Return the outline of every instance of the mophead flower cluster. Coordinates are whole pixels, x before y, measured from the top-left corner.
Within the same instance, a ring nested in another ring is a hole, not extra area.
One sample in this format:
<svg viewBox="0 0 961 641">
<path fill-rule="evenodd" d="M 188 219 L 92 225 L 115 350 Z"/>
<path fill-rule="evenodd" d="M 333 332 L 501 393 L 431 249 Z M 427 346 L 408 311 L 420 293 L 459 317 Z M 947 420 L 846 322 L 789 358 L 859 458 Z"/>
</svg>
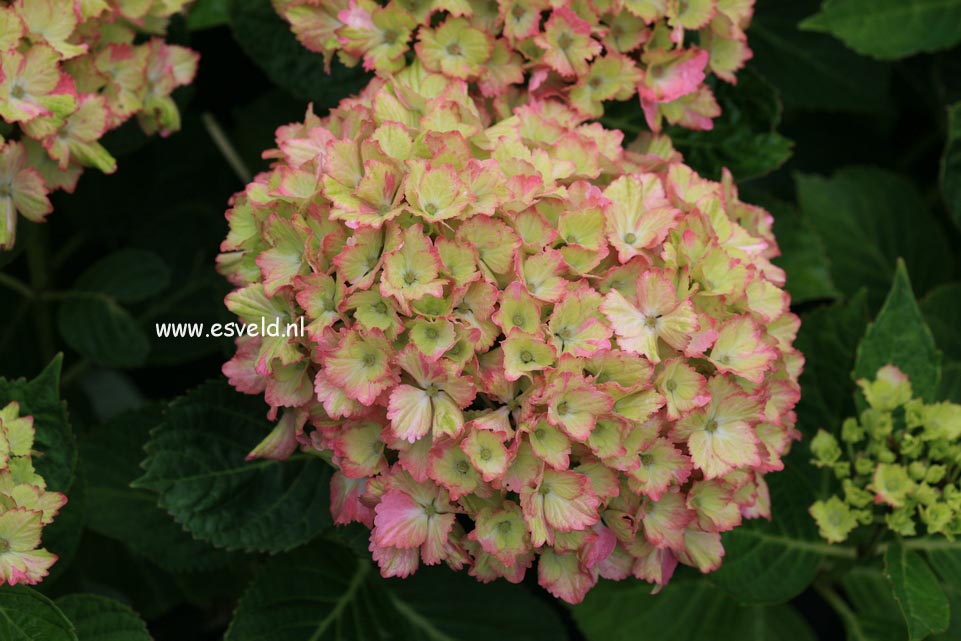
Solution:
<svg viewBox="0 0 961 641">
<path fill-rule="evenodd" d="M 62 493 L 46 491 L 46 482 L 35 472 L 31 459 L 35 433 L 33 417 L 20 417 L 20 408 L 18 402 L 12 402 L 0 409 L 0 584 L 36 584 L 44 578 L 58 557 L 40 546 L 43 527 L 50 524 L 68 499 Z"/>
<path fill-rule="evenodd" d="M 571 3 L 548 0 L 493 1 L 435 0 L 421 2 L 358 0 L 273 0 L 279 12 L 291 23 L 294 33 L 307 48 L 324 54 L 329 64 L 335 53 L 343 63 L 388 75 L 397 72 L 415 57 L 430 71 L 474 83 L 483 96 L 510 102 L 520 91 L 538 97 L 560 97 L 585 116 L 602 116 L 606 100 L 627 100 L 638 94 L 648 125 L 657 132 L 665 121 L 694 129 L 709 129 L 721 110 L 705 80 L 708 73 L 734 84 L 735 74 L 751 56 L 745 33 L 753 12 L 753 0 L 621 0 Z"/>
<path fill-rule="evenodd" d="M 297 448 L 325 453 L 338 470 L 332 482 L 332 509 L 337 523 L 361 522 L 371 528 L 370 548 L 384 576 L 408 576 L 422 563 L 464 568 L 480 580 L 521 580 L 536 559 L 540 583 L 560 598 L 577 603 L 598 579 L 634 576 L 663 585 L 680 562 L 710 572 L 722 562 L 721 532 L 770 512 L 765 473 L 781 469 L 783 456 L 797 436 L 794 413 L 802 358 L 792 345 L 799 321 L 789 310 L 768 212 L 740 201 L 728 175 L 720 184 L 699 178 L 661 138 L 626 152 L 621 133 L 585 122 L 583 114 L 557 99 L 533 100 L 506 111 L 498 101 L 477 97 L 465 80 L 433 72 L 415 61 L 390 78 L 376 78 L 360 96 L 344 100 L 325 120 L 315 116 L 279 129 L 272 167 L 233 199 L 219 267 L 236 287 L 225 302 L 246 323 L 278 320 L 281 327 L 305 317 L 307 336 L 244 336 L 224 371 L 237 390 L 264 395 L 279 423 L 251 456 L 286 457 Z"/>
<path fill-rule="evenodd" d="M 961 488 L 958 483 L 961 470 L 961 405 L 949 402 L 929 403 L 914 397 L 909 378 L 895 366 L 887 365 L 879 370 L 874 381 L 858 380 L 868 406 L 857 418 L 849 418 L 842 424 L 840 440 L 822 429 L 810 443 L 815 464 L 832 470 L 842 484 L 843 493 L 816 502 L 810 509 L 822 536 L 830 542 L 843 542 L 858 525 L 884 524 L 899 536 L 916 536 L 920 522 L 928 534 L 941 534 L 950 539 L 961 532 Z"/>
<path fill-rule="evenodd" d="M 187 48 L 167 44 L 161 39 L 169 16 L 181 10 L 190 0 L 17 0 L 0 8 L 0 117 L 6 125 L 0 128 L 0 250 L 14 245 L 18 214 L 38 223 L 53 210 L 47 194 L 59 188 L 71 193 L 84 167 L 94 167 L 108 174 L 116 169 L 115 161 L 98 139 L 136 115 L 145 132 L 165 135 L 180 128 L 180 116 L 170 94 L 177 87 L 192 82 L 199 57 Z M 142 42 L 141 34 L 151 36 Z"/>
</svg>

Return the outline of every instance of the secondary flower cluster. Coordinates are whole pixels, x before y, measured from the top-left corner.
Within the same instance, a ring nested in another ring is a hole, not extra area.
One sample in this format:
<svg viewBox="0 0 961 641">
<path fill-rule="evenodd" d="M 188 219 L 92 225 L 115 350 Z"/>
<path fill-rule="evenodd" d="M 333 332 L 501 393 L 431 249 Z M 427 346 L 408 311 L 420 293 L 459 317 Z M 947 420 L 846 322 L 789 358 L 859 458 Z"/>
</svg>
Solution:
<svg viewBox="0 0 961 641">
<path fill-rule="evenodd" d="M 627 100 L 638 94 L 649 126 L 657 132 L 663 120 L 694 129 L 710 129 L 720 109 L 704 79 L 710 72 L 727 82 L 735 83 L 735 74 L 751 56 L 744 34 L 753 13 L 753 0 L 733 2 L 722 0 L 624 0 L 572 3 L 538 0 L 467 2 L 460 0 L 436 0 L 415 3 L 392 0 L 383 4 L 370 0 L 274 0 L 279 12 L 291 23 L 294 33 L 307 48 L 324 54 L 329 63 L 335 53 L 350 67 L 362 62 L 364 68 L 388 76 L 410 63 L 412 50 L 428 70 L 472 82 L 483 95 L 510 101 L 519 90 L 541 97 L 558 96 L 586 116 L 602 116 L 604 101 Z"/>
<path fill-rule="evenodd" d="M 815 465 L 831 468 L 842 483 L 843 493 L 815 503 L 810 509 L 823 537 L 831 542 L 843 542 L 857 526 L 883 522 L 894 532 L 902 536 L 915 536 L 920 522 L 929 534 L 942 534 L 951 539 L 961 532 L 961 489 L 958 484 L 961 465 L 961 405 L 945 402 L 926 404 L 920 398 L 914 398 L 909 378 L 895 366 L 887 365 L 879 370 L 875 381 L 858 380 L 868 405 L 859 418 L 849 418 L 842 425 L 840 442 L 828 432 L 821 430 L 811 443 Z"/>
<path fill-rule="evenodd" d="M 39 549 L 43 525 L 48 525 L 67 501 L 66 495 L 46 491 L 45 480 L 35 472 L 31 459 L 34 437 L 33 417 L 21 417 L 19 403 L 12 402 L 0 410 L 0 584 L 36 584 L 44 578 L 58 557 L 45 549 Z"/>
<path fill-rule="evenodd" d="M 180 128 L 179 112 L 170 95 L 174 88 L 191 82 L 197 68 L 198 55 L 185 48 L 167 44 L 158 36 L 141 43 L 140 34 L 162 35 L 169 16 L 181 10 L 191 0 L 159 0 L 151 3 L 140 0 L 18 0 L 0 8 L 0 116 L 6 125 L 0 127 L 0 250 L 14 246 L 18 214 L 38 223 L 53 210 L 47 195 L 58 188 L 71 193 L 84 167 L 93 167 L 111 174 L 117 163 L 98 141 L 105 133 L 136 115 L 145 132 L 165 135 Z"/>
<path fill-rule="evenodd" d="M 721 532 L 770 511 L 764 473 L 778 470 L 793 438 L 801 355 L 791 347 L 799 322 L 789 311 L 783 272 L 768 261 L 777 253 L 767 212 L 740 201 L 728 175 L 720 184 L 701 179 L 660 138 L 630 152 L 621 148 L 622 134 L 591 123 L 561 101 L 535 100 L 506 112 L 494 101 L 474 99 L 466 81 L 430 72 L 415 62 L 391 78 L 375 79 L 359 97 L 344 100 L 324 121 L 313 115 L 278 130 L 273 166 L 233 199 L 219 267 L 236 287 L 226 305 L 245 322 L 307 320 L 307 337 L 243 337 L 224 371 L 237 390 L 264 396 L 280 421 L 251 456 L 284 458 L 298 448 L 326 453 L 338 469 L 332 484 L 332 510 L 337 523 L 362 522 L 372 529 L 369 546 L 384 576 L 408 576 L 423 562 L 467 569 L 482 582 L 501 577 L 518 583 L 536 558 L 540 583 L 560 598 L 577 603 L 601 576 L 619 580 L 631 575 L 663 585 L 679 562 L 710 572 L 722 562 Z"/>
</svg>

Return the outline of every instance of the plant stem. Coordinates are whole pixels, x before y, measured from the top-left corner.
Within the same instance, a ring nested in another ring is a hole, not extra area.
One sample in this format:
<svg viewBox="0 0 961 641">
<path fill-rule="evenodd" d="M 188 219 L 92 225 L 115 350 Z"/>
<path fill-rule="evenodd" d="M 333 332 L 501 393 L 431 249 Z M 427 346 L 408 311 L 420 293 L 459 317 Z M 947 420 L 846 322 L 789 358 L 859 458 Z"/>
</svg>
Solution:
<svg viewBox="0 0 961 641">
<path fill-rule="evenodd" d="M 230 141 L 220 124 L 210 112 L 204 112 L 201 117 L 204 126 L 214 143 L 241 182 L 245 184 L 249 183 L 252 178 L 252 173 L 246 165 Z"/>
<path fill-rule="evenodd" d="M 25 283 L 17 278 L 4 273 L 0 271 L 0 284 L 16 292 L 25 298 L 29 299 L 33 299 L 35 295 L 34 291 Z"/>
<path fill-rule="evenodd" d="M 848 637 L 856 639 L 863 638 L 860 628 L 860 624 L 856 614 L 842 597 L 837 592 L 832 585 L 820 582 L 815 582 L 813 586 L 815 590 L 831 607 L 839 616 L 848 632 Z"/>
<path fill-rule="evenodd" d="M 27 228 L 27 259 L 30 278 L 30 286 L 33 292 L 43 292 L 49 284 L 49 274 L 47 270 L 46 239 L 45 229 L 39 225 L 32 225 Z M 49 308 L 38 296 L 34 296 L 35 302 L 34 308 L 36 313 L 37 340 L 42 359 L 45 363 L 55 356 L 52 319 Z"/>
</svg>

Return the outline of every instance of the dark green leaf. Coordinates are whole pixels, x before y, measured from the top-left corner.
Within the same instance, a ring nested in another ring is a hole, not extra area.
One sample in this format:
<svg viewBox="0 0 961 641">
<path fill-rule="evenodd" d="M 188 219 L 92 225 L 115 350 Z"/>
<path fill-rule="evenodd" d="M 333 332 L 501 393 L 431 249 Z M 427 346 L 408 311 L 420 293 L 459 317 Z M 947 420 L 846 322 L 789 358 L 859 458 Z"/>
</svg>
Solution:
<svg viewBox="0 0 961 641">
<path fill-rule="evenodd" d="M 854 373 L 856 379 L 874 379 L 878 370 L 889 363 L 898 366 L 910 379 L 914 394 L 930 402 L 935 400 L 941 375 L 940 365 L 941 355 L 936 348 L 932 334 L 925 323 L 914 297 L 909 277 L 903 263 L 899 263 L 890 292 L 877 318 L 868 328 L 858 347 Z"/>
<path fill-rule="evenodd" d="M 943 364 L 941 384 L 937 396 L 939 400 L 949 401 L 961 404 L 961 361 L 948 361 Z"/>
<path fill-rule="evenodd" d="M 815 356 L 808 359 L 801 376 L 802 396 L 797 408 L 799 419 L 799 427 L 806 437 L 812 437 L 820 427 L 830 430 L 839 427 L 842 421 L 856 412 L 852 399 L 853 385 L 851 374 L 854 368 L 856 347 L 858 342 L 864 334 L 869 318 L 864 292 L 849 301 L 818 309 L 802 316 L 801 328 L 795 345 L 803 354 Z"/>
<path fill-rule="evenodd" d="M 190 8 L 187 17 L 187 25 L 190 30 L 200 30 L 227 24 L 229 18 L 228 11 L 228 6 L 229 0 L 197 0 Z"/>
<path fill-rule="evenodd" d="M 119 600 L 129 605 L 150 621 L 169 612 L 185 599 L 173 576 L 120 542 L 102 536 L 87 528 L 84 532 L 79 551 L 73 564 L 56 586 L 58 595 L 80 592 L 91 592 Z"/>
<path fill-rule="evenodd" d="M 152 432 L 144 465 L 146 472 L 134 485 L 159 493 L 159 506 L 166 510 L 195 537 L 222 548 L 277 552 L 287 550 L 307 542 L 329 525 L 329 466 L 315 456 L 297 453 L 285 461 L 261 460 L 248 462 L 244 458 L 273 428 L 263 417 L 265 409 L 262 399 L 237 393 L 218 380 L 204 385 L 171 404 L 161 425 Z"/>
<path fill-rule="evenodd" d="M 34 458 L 34 465 L 40 475 L 44 477 L 50 490 L 66 492 L 73 482 L 77 459 L 76 443 L 69 423 L 65 404 L 60 399 L 60 380 L 62 356 L 58 355 L 36 378 L 30 381 L 23 379 L 9 381 L 0 377 L 0 407 L 14 400 L 20 402 L 20 413 L 24 416 L 33 416 L 36 433 L 34 449 L 44 454 Z"/>
<path fill-rule="evenodd" d="M 65 493 L 69 500 L 61 509 L 52 523 L 44 527 L 42 543 L 44 548 L 57 555 L 58 560 L 51 569 L 49 574 L 38 587 L 43 593 L 50 593 L 50 588 L 59 589 L 59 580 L 70 568 L 79 548 L 85 524 L 86 510 L 86 489 L 85 480 L 82 473 L 77 473 L 70 488 Z"/>
<path fill-rule="evenodd" d="M 56 604 L 75 626 L 79 641 L 152 641 L 143 620 L 130 608 L 112 599 L 92 594 L 77 594 L 59 598 Z"/>
<path fill-rule="evenodd" d="M 790 157 L 793 142 L 776 132 L 781 116 L 781 105 L 775 89 L 759 75 L 746 69 L 739 74 L 737 86 L 722 84 L 716 88 L 715 93 L 723 114 L 715 121 L 712 131 L 693 131 L 676 127 L 669 128 L 668 132 L 677 148 L 683 155 L 686 162 L 707 178 L 718 179 L 723 168 L 729 168 L 736 180 L 742 181 L 769 173 L 782 165 Z"/>
<path fill-rule="evenodd" d="M 501 637 L 509 629 L 511 641 L 565 641 L 567 635 L 561 622 L 545 601 L 537 598 L 522 587 L 499 581 L 491 584 L 482 584 L 465 572 L 453 572 L 445 567 L 424 567 L 409 579 L 387 581 L 391 601 L 405 627 L 411 628 L 410 634 L 400 635 L 404 639 L 431 641 L 438 639 L 456 639 L 460 641 L 481 641 Z M 437 594 L 444 594 L 444 599 L 438 599 Z"/>
<path fill-rule="evenodd" d="M 840 295 L 832 280 L 829 263 L 823 243 L 811 224 L 790 206 L 782 205 L 774 207 L 774 231 L 782 254 L 774 262 L 785 271 L 787 275 L 786 287 L 791 295 L 792 303 L 796 304 L 813 300 L 834 299 Z"/>
<path fill-rule="evenodd" d="M 950 615 L 948 601 L 935 575 L 927 563 L 917 552 L 906 550 L 900 542 L 893 542 L 885 552 L 885 574 L 891 585 L 894 596 L 907 624 L 910 641 L 918 641 L 933 633 L 943 632 L 947 627 Z"/>
<path fill-rule="evenodd" d="M 89 368 L 78 382 L 83 389 L 97 419 L 101 421 L 105 421 L 122 412 L 140 408 L 146 403 L 143 395 L 128 373 L 115 370 L 99 368 Z"/>
<path fill-rule="evenodd" d="M 32 589 L 21 586 L 3 586 L 0 590 L 0 638 L 4 641 L 78 641 L 76 630 L 70 621 L 51 600 Z"/>
<path fill-rule="evenodd" d="M 60 306 L 58 316 L 59 331 L 66 342 L 80 354 L 98 364 L 111 367 L 134 367 L 142 364 L 146 358 L 150 348 L 148 338 L 130 313 L 105 296 L 92 294 L 88 297 L 77 297 L 63 302 Z"/>
<path fill-rule="evenodd" d="M 854 567 L 843 575 L 841 582 L 846 597 L 850 605 L 842 614 L 849 641 L 906 641 L 907 632 L 890 587 L 880 568 L 868 563 L 864 563 Z"/>
<path fill-rule="evenodd" d="M 923 200 L 911 183 L 899 175 L 883 170 L 861 167 L 849 167 L 839 171 L 831 178 L 800 174 L 796 178 L 799 203 L 802 211 L 817 231 L 826 247 L 834 284 L 845 294 L 851 296 L 866 286 L 871 309 L 877 310 L 888 289 L 897 258 L 904 257 L 919 292 L 925 292 L 948 278 L 953 271 L 954 262 L 942 229 L 926 208 Z"/>
<path fill-rule="evenodd" d="M 157 505 L 158 495 L 148 490 L 131 488 L 130 484 L 143 473 L 139 465 L 143 457 L 143 448 L 149 438 L 149 431 L 163 421 L 160 409 L 156 406 L 122 414 L 102 425 L 86 436 L 81 443 L 81 462 L 88 485 L 88 528 L 122 542 L 159 565 L 176 572 L 191 571 L 223 565 L 231 559 L 230 554 L 195 539 Z"/>
<path fill-rule="evenodd" d="M 946 205 L 951 218 L 956 226 L 961 228 L 961 103 L 956 103 L 948 108 L 948 138 L 941 164 L 940 183 Z"/>
<path fill-rule="evenodd" d="M 649 585 L 638 581 L 602 582 L 589 593 L 584 602 L 572 608 L 575 620 L 588 641 L 636 641 L 640 638 L 677 641 L 812 641 L 816 638 L 802 617 L 791 606 L 740 606 L 729 596 L 704 580 L 676 579 L 659 594 L 651 595 Z"/>
<path fill-rule="evenodd" d="M 224 641 L 300 641 L 304 640 L 373 641 L 400 639 L 407 641 L 484 641 L 497 638 L 508 638 L 512 641 L 563 641 L 564 629 L 550 608 L 520 587 L 501 582 L 483 586 L 464 573 L 454 573 L 446 568 L 421 568 L 411 579 L 384 581 L 369 558 L 356 558 L 349 549 L 338 544 L 325 541 L 277 558 L 264 568 L 241 600 Z"/>
<path fill-rule="evenodd" d="M 961 310 L 961 283 L 953 283 L 935 289 L 928 293 L 920 303 L 924 318 L 930 328 L 937 346 L 944 354 L 945 358 L 951 360 L 961 360 Z"/>
<path fill-rule="evenodd" d="M 925 553 L 935 571 L 947 585 L 961 586 L 961 541 L 951 541 L 938 537 L 927 539 L 913 539 L 905 542 L 905 548 Z"/>
<path fill-rule="evenodd" d="M 773 604 L 786 602 L 803 591 L 812 582 L 825 555 L 843 555 L 850 551 L 841 546 L 831 546 L 821 540 L 813 521 L 806 511 L 816 498 L 807 480 L 798 473 L 797 466 L 788 465 L 784 471 L 766 476 L 771 494 L 772 517 L 771 521 L 760 519 L 750 520 L 723 535 L 725 557 L 721 568 L 710 575 L 709 580 L 729 592 L 740 602 L 755 604 Z"/>
<path fill-rule="evenodd" d="M 887 66 L 854 53 L 830 36 L 798 30 L 800 20 L 817 10 L 820 0 L 799 0 L 788 2 L 759 2 L 747 36 L 754 54 L 751 64 L 776 86 L 785 105 L 806 109 L 874 113 L 884 109 L 889 101 L 890 70 Z"/>
<path fill-rule="evenodd" d="M 921 52 L 931 52 L 951 47 L 961 41 L 961 0 L 825 0 L 820 12 L 801 23 L 801 28 L 833 34 L 859 53 L 885 60 L 898 59 Z"/>
<path fill-rule="evenodd" d="M 331 65 L 331 73 L 327 73 L 322 55 L 308 50 L 296 40 L 289 25 L 275 12 L 270 0 L 229 0 L 229 21 L 236 39 L 245 52 L 275 83 L 299 98 L 312 101 L 318 111 L 323 111 L 335 105 L 343 98 L 357 93 L 367 84 L 369 77 L 359 66 L 349 70 L 337 61 Z"/>
<path fill-rule="evenodd" d="M 161 258 L 153 252 L 135 249 L 126 249 L 114 253 L 100 260 L 84 272 L 77 280 L 73 287 L 77 290 L 103 293 L 120 303 L 132 303 L 144 300 L 166 288 L 170 281 L 170 270 Z"/>
</svg>

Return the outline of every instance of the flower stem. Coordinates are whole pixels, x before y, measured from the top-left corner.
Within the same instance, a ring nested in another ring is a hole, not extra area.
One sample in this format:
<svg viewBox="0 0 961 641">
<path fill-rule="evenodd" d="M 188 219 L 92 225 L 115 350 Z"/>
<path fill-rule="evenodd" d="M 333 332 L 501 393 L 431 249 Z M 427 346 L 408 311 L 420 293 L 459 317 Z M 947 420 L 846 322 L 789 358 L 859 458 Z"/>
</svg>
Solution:
<svg viewBox="0 0 961 641">
<path fill-rule="evenodd" d="M 243 161 L 219 123 L 211 113 L 205 112 L 201 117 L 204 126 L 214 143 L 241 182 L 245 184 L 249 183 L 252 178 L 252 173 Z"/>
<path fill-rule="evenodd" d="M 860 629 L 860 623 L 856 614 L 849 605 L 834 588 L 833 586 L 826 583 L 819 582 L 815 582 L 814 587 L 815 590 L 839 616 L 848 632 L 849 638 L 863 638 Z"/>
<path fill-rule="evenodd" d="M 0 271 L 0 284 L 16 292 L 25 298 L 29 299 L 33 299 L 35 295 L 33 290 L 25 283 L 17 278 L 4 273 Z"/>
</svg>

